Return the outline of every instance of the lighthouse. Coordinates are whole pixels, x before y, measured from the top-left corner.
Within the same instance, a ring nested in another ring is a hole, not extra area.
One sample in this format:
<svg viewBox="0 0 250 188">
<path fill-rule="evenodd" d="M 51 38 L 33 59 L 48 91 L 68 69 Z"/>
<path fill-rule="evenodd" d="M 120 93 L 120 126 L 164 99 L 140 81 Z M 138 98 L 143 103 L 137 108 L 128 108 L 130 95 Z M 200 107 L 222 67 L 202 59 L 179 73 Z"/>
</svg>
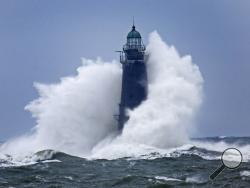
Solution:
<svg viewBox="0 0 250 188">
<path fill-rule="evenodd" d="M 118 52 L 120 52 L 120 61 L 123 70 L 122 79 L 121 98 L 119 106 L 118 124 L 118 128 L 120 131 L 123 129 L 124 125 L 129 118 L 127 111 L 135 108 L 140 105 L 142 101 L 146 99 L 147 95 L 147 71 L 145 61 L 145 47 L 143 44 L 142 39 L 140 33 L 136 29 L 134 23 L 131 30 L 127 36 L 127 43 L 123 46 L 123 50 Z"/>
</svg>

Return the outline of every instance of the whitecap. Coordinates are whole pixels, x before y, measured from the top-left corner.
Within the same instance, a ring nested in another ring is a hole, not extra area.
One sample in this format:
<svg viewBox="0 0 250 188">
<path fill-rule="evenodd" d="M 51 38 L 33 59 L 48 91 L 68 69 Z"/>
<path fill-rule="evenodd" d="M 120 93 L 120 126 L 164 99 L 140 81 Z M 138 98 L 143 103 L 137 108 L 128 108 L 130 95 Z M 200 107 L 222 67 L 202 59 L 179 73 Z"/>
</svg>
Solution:
<svg viewBox="0 0 250 188">
<path fill-rule="evenodd" d="M 194 183 L 201 184 L 199 183 L 204 183 L 207 181 L 205 179 L 199 176 L 190 176 L 192 177 L 187 177 L 185 181 L 185 182 L 190 183 Z"/>
<path fill-rule="evenodd" d="M 241 171 L 240 174 L 240 176 L 250 176 L 250 171 L 248 171 L 244 170 L 246 171 Z"/>
<path fill-rule="evenodd" d="M 182 180 L 174 178 L 167 177 L 163 176 L 155 176 L 155 179 L 159 180 L 170 181 L 182 181 Z"/>
</svg>

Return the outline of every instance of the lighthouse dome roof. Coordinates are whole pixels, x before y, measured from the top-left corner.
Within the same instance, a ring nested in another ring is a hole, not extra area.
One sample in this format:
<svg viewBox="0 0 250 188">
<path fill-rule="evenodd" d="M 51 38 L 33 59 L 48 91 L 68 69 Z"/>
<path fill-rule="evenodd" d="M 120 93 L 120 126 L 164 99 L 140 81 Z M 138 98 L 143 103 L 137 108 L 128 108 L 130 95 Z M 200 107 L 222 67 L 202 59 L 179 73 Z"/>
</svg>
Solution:
<svg viewBox="0 0 250 188">
<path fill-rule="evenodd" d="M 133 24 L 132 30 L 128 33 L 127 38 L 141 38 L 141 36 L 139 32 L 135 30 L 135 26 Z"/>
</svg>

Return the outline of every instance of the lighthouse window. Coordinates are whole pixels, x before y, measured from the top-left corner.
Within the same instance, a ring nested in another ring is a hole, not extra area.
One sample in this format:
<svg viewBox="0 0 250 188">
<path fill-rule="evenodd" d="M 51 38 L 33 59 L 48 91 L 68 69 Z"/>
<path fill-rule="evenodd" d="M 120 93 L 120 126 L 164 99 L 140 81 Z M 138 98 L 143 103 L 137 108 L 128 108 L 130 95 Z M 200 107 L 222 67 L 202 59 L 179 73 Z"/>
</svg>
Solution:
<svg viewBox="0 0 250 188">
<path fill-rule="evenodd" d="M 138 45 L 140 44 L 140 39 L 138 39 L 140 38 L 136 39 L 135 44 Z"/>
<path fill-rule="evenodd" d="M 130 38 L 130 40 L 129 38 L 127 42 L 129 46 L 136 46 L 140 45 L 141 41 L 141 39 L 139 38 Z"/>
</svg>

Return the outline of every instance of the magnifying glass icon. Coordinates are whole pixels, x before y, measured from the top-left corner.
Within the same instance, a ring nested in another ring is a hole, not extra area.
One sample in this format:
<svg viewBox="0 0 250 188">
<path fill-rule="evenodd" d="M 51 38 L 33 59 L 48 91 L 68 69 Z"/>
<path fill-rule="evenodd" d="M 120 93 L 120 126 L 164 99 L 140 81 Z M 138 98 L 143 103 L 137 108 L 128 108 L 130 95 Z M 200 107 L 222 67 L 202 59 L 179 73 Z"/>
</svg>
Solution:
<svg viewBox="0 0 250 188">
<path fill-rule="evenodd" d="M 238 149 L 234 148 L 229 148 L 223 151 L 221 158 L 222 164 L 222 165 L 217 169 L 210 175 L 210 179 L 212 180 L 218 176 L 226 167 L 230 169 L 235 169 L 239 167 L 241 165 L 243 158 L 242 154 Z"/>
</svg>

